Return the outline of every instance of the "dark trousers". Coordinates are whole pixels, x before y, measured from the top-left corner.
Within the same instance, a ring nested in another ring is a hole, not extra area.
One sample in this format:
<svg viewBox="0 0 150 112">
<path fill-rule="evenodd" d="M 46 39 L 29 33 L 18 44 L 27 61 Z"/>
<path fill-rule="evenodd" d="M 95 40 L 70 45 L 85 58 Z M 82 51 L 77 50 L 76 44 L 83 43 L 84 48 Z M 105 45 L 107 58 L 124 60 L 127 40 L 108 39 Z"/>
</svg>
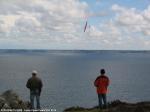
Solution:
<svg viewBox="0 0 150 112">
<path fill-rule="evenodd" d="M 106 94 L 98 94 L 99 106 L 102 110 L 102 108 L 107 108 L 107 99 Z"/>
</svg>

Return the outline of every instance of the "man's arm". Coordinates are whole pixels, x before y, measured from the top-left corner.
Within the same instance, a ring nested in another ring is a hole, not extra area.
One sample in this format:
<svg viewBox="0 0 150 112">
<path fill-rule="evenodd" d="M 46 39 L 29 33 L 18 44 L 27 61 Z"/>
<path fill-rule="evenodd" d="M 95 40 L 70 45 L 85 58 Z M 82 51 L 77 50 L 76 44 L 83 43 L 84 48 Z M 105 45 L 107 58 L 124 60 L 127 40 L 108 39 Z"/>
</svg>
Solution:
<svg viewBox="0 0 150 112">
<path fill-rule="evenodd" d="M 42 91 L 43 84 L 40 78 L 39 86 L 40 84 L 39 91 L 39 95 L 41 95 L 41 91 Z"/>
<path fill-rule="evenodd" d="M 29 79 L 26 84 L 26 86 L 29 90 L 30 88 L 30 79 Z"/>
<path fill-rule="evenodd" d="M 99 78 L 98 76 L 94 82 L 94 86 L 97 87 L 98 87 L 98 78 Z"/>
<path fill-rule="evenodd" d="M 109 78 L 107 76 L 107 86 L 109 86 L 110 82 Z"/>
<path fill-rule="evenodd" d="M 39 88 L 42 88 L 43 86 L 42 80 L 40 78 L 39 80 Z"/>
</svg>

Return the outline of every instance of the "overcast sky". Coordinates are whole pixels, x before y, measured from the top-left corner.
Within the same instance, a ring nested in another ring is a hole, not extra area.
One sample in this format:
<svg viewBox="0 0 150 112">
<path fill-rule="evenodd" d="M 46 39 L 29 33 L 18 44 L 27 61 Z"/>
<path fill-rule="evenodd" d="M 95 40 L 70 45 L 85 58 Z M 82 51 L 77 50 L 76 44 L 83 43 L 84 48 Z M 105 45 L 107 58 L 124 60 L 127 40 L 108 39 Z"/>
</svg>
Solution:
<svg viewBox="0 0 150 112">
<path fill-rule="evenodd" d="M 150 50 L 150 0 L 0 0 L 0 48 L 3 49 L 72 49 L 95 50 Z M 84 27 L 87 20 L 87 27 L 84 33 Z"/>
</svg>

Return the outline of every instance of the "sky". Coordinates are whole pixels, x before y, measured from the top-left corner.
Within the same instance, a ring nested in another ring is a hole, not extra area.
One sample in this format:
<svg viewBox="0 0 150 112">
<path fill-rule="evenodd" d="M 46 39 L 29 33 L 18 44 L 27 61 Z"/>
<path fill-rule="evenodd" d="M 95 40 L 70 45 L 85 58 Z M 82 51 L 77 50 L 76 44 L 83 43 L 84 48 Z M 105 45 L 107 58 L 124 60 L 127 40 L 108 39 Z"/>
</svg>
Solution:
<svg viewBox="0 0 150 112">
<path fill-rule="evenodd" d="M 47 49 L 70 50 L 150 50 L 150 0 L 23 0 L 0 0 L 0 49 Z M 87 20 L 87 25 L 85 33 L 84 28 Z"/>
</svg>

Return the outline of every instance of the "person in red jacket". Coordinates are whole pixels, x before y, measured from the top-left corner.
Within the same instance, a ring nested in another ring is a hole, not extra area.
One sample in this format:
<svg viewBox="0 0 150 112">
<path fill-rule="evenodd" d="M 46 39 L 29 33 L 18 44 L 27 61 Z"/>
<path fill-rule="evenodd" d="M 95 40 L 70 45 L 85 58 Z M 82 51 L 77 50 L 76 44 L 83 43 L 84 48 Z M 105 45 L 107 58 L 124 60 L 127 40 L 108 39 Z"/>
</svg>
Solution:
<svg viewBox="0 0 150 112">
<path fill-rule="evenodd" d="M 105 70 L 103 69 L 101 69 L 100 72 L 101 75 L 97 77 L 95 81 L 94 82 L 95 87 L 97 88 L 97 92 L 99 101 L 99 106 L 102 110 L 103 107 L 106 108 L 107 108 L 107 99 L 106 95 L 107 93 L 107 89 L 109 85 L 109 79 L 105 74 Z M 105 106 L 103 106 L 102 102 L 103 100 L 104 105 Z"/>
</svg>

